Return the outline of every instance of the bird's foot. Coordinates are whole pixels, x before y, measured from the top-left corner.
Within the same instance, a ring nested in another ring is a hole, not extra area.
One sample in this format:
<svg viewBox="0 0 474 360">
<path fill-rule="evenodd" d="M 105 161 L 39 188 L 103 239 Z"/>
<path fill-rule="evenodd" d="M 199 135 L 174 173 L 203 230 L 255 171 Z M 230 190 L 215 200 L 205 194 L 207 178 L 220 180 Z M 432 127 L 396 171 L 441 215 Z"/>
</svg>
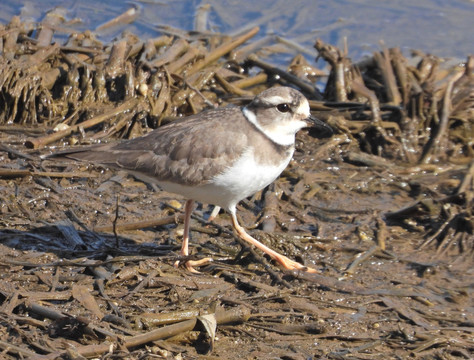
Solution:
<svg viewBox="0 0 474 360">
<path fill-rule="evenodd" d="M 317 273 L 318 271 L 310 267 L 305 266 L 299 263 L 294 261 L 270 248 L 254 238 L 248 234 L 242 226 L 238 223 L 237 218 L 235 212 L 231 213 L 233 226 L 240 238 L 249 243 L 253 245 L 262 251 L 267 254 L 278 263 L 285 269 L 290 270 L 295 270 L 302 271 L 310 273 Z"/>
<path fill-rule="evenodd" d="M 288 270 L 296 270 L 305 272 L 310 273 L 318 273 L 318 271 L 317 270 L 307 266 L 305 266 L 297 262 L 290 259 L 285 256 L 281 256 L 281 258 L 276 258 L 275 260 L 284 268 Z"/>
<path fill-rule="evenodd" d="M 212 262 L 214 260 L 211 258 L 202 258 L 204 259 L 196 260 L 188 260 L 183 263 L 183 265 L 189 272 L 194 273 L 200 273 L 199 271 L 194 268 L 194 267 L 198 267 L 206 265 Z M 174 267 L 177 268 L 180 266 L 180 261 L 178 260 L 174 263 Z"/>
</svg>

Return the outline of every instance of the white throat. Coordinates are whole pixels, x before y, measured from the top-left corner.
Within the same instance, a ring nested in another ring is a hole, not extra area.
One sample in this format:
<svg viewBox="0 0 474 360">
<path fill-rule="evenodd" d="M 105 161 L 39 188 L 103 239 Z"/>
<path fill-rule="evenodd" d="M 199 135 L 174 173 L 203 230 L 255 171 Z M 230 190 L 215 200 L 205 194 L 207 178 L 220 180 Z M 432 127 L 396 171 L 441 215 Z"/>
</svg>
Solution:
<svg viewBox="0 0 474 360">
<path fill-rule="evenodd" d="M 303 121 L 292 121 L 280 126 L 276 126 L 271 128 L 264 129 L 257 121 L 255 113 L 250 110 L 245 106 L 242 110 L 244 114 L 248 121 L 252 123 L 253 125 L 274 142 L 280 145 L 284 146 L 293 145 L 295 142 L 295 136 L 296 132 L 306 126 L 306 123 Z"/>
</svg>

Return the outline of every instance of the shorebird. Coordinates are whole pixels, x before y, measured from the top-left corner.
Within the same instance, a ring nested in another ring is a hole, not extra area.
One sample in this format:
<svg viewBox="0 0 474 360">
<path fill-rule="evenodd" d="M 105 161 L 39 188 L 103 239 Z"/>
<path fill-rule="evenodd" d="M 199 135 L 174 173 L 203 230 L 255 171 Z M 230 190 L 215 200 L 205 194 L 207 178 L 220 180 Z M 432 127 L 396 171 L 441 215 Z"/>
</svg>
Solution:
<svg viewBox="0 0 474 360">
<path fill-rule="evenodd" d="M 274 87 L 261 92 L 245 107 L 230 107 L 211 109 L 173 122 L 158 128 L 143 136 L 117 142 L 58 152 L 49 156 L 59 156 L 125 170 L 142 180 L 159 185 L 165 191 L 181 195 L 187 199 L 184 210 L 184 232 L 180 255 L 184 257 L 189 255 L 188 243 L 189 239 L 190 219 L 194 201 L 216 205 L 230 213 L 233 227 L 238 236 L 267 254 L 284 268 L 312 272 L 316 270 L 296 262 L 266 246 L 251 236 L 247 232 L 239 223 L 236 216 L 236 205 L 243 199 L 264 188 L 275 180 L 287 166 L 293 155 L 295 148 L 295 135 L 300 129 L 311 126 L 318 128 L 322 132 L 332 133 L 332 129 L 325 123 L 311 116 L 309 104 L 305 96 L 298 91 L 288 87 Z M 189 271 L 211 260 L 207 258 L 195 261 L 189 260 L 184 264 Z"/>
</svg>

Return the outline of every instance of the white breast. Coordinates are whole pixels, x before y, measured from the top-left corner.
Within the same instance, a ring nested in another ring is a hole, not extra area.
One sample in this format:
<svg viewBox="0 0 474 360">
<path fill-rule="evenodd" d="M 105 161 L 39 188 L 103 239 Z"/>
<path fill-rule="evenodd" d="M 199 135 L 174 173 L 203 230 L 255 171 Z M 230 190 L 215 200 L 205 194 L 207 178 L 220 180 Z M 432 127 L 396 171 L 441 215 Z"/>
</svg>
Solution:
<svg viewBox="0 0 474 360">
<path fill-rule="evenodd" d="M 200 202 L 210 204 L 217 205 L 227 210 L 233 209 L 239 201 L 253 194 L 273 182 L 287 166 L 294 152 L 292 152 L 276 166 L 256 163 L 252 149 L 248 149 L 232 166 L 222 173 L 215 176 L 210 183 L 200 186 L 187 186 L 165 182 L 158 183 L 165 191 L 180 194 L 189 199 L 193 199 Z"/>
</svg>

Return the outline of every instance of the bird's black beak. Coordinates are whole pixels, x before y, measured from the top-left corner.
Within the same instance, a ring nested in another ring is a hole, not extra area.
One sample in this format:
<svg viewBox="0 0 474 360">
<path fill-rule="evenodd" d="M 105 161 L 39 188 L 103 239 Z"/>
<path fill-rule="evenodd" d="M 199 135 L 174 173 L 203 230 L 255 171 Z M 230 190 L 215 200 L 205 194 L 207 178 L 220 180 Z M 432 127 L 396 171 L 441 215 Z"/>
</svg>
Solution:
<svg viewBox="0 0 474 360">
<path fill-rule="evenodd" d="M 328 137 L 332 136 L 334 132 L 331 126 L 330 126 L 324 122 L 317 118 L 311 115 L 306 119 L 311 128 L 316 130 L 317 132 L 318 137 Z"/>
</svg>

